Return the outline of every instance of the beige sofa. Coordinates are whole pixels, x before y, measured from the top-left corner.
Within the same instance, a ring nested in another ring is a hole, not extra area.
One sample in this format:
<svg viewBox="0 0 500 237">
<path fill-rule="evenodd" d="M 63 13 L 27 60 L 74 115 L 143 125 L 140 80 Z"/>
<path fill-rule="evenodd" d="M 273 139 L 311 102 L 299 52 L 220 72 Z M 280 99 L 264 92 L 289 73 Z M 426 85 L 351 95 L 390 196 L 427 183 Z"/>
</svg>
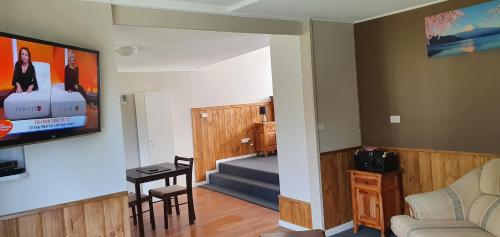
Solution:
<svg viewBox="0 0 500 237">
<path fill-rule="evenodd" d="M 488 162 L 481 168 L 475 169 L 444 189 L 432 192 L 407 196 L 405 200 L 409 204 L 412 217 L 408 216 L 396 216 L 391 219 L 391 228 L 395 235 L 399 237 L 500 237 L 500 159 L 495 159 Z"/>
</svg>

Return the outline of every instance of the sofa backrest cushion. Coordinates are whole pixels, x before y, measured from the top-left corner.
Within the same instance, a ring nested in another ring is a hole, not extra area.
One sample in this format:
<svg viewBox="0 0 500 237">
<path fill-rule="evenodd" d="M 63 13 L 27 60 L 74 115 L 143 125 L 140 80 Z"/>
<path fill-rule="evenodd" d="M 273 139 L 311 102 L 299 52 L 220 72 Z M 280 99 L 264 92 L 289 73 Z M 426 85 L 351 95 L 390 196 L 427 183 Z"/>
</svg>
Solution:
<svg viewBox="0 0 500 237">
<path fill-rule="evenodd" d="M 454 211 L 457 212 L 462 211 L 463 220 L 467 219 L 468 214 L 470 210 L 472 204 L 481 194 L 479 186 L 481 172 L 481 168 L 476 168 L 457 180 L 453 183 L 443 190 L 447 193 L 448 198 L 452 201 L 454 207 Z M 461 218 L 455 218 L 458 220 Z"/>
<path fill-rule="evenodd" d="M 446 188 L 432 192 L 418 194 L 409 196 L 405 199 L 408 203 L 410 205 L 413 216 L 417 219 L 437 219 L 460 220 L 466 220 L 472 203 L 481 195 L 479 187 L 481 173 L 481 169 L 478 168 L 471 171 Z"/>
<path fill-rule="evenodd" d="M 495 236 L 500 236 L 500 196 L 490 195 L 482 195 L 474 201 L 471 207 L 469 214 L 469 221 L 470 221 Z"/>
<path fill-rule="evenodd" d="M 483 194 L 494 195 L 500 196 L 500 159 L 496 159 L 489 161 L 483 166 L 481 175 L 480 184 L 480 189 Z"/>
</svg>

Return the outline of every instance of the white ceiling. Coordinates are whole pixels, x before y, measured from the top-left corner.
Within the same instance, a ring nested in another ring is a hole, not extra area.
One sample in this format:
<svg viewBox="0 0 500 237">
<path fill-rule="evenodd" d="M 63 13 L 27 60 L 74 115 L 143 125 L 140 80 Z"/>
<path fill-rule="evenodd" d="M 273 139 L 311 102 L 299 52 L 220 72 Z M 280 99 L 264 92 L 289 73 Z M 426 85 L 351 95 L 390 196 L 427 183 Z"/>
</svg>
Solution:
<svg viewBox="0 0 500 237">
<path fill-rule="evenodd" d="M 269 45 L 269 39 L 267 35 L 199 31 L 125 26 L 114 26 L 115 40 L 115 47 L 128 46 L 141 46 L 145 49 L 138 54 L 131 57 L 124 57 L 117 55 L 118 71 L 189 71 L 198 70 L 211 64 L 255 50 Z M 137 7 L 220 14 L 266 18 L 296 20 L 303 20 L 309 18 L 324 20 L 353 23 L 444 1 L 447 0 L 85 0 Z"/>
<path fill-rule="evenodd" d="M 445 1 L 447 0 L 88 0 L 111 3 L 118 5 L 165 9 L 194 12 L 200 12 L 242 16 L 282 19 L 295 20 L 303 20 L 309 17 L 315 19 L 319 19 L 353 23 L 414 8 Z"/>
<path fill-rule="evenodd" d="M 141 27 L 125 26 L 113 26 L 116 48 L 124 46 L 138 46 L 143 47 L 143 50 L 137 54 L 129 57 L 124 57 L 117 54 L 117 70 L 123 72 L 148 72 L 171 71 L 194 71 L 199 70 L 209 65 L 265 47 L 269 45 L 269 36 L 260 34 L 231 33 L 174 29 Z"/>
</svg>

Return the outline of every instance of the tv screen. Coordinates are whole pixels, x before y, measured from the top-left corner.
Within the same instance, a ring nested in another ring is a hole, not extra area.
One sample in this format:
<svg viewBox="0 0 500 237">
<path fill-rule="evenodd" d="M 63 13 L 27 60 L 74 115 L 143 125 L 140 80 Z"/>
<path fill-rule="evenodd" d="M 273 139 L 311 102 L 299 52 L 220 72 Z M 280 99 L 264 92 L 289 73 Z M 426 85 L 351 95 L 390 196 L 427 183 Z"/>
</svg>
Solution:
<svg viewBox="0 0 500 237">
<path fill-rule="evenodd" d="M 99 55 L 97 51 L 49 42 L 0 32 L 0 147 L 11 146 L 77 135 L 100 132 L 100 120 Z"/>
</svg>

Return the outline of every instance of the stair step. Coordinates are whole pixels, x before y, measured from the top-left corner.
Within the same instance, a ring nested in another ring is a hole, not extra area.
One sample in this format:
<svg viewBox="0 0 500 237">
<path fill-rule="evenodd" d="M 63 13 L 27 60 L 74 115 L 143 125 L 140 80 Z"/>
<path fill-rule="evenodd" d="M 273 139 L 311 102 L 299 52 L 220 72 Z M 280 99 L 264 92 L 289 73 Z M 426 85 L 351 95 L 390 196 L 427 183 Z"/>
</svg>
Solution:
<svg viewBox="0 0 500 237">
<path fill-rule="evenodd" d="M 279 185 L 279 177 L 278 173 L 273 173 L 265 171 L 254 169 L 236 165 L 234 165 L 229 162 L 227 163 L 220 163 L 218 168 L 220 173 L 230 174 L 232 175 L 239 176 L 256 180 L 258 180 L 274 184 Z"/>
<path fill-rule="evenodd" d="M 279 211 L 279 207 L 277 202 L 273 202 L 262 198 L 246 194 L 246 193 L 235 191 L 235 190 L 222 187 L 210 184 L 205 184 L 198 187 L 214 191 L 233 197 L 264 207 L 272 210 Z"/>
<path fill-rule="evenodd" d="M 279 185 L 275 184 L 252 179 L 240 176 L 224 173 L 213 173 L 209 175 L 209 180 L 210 184 L 224 188 L 233 190 L 253 196 L 268 200 L 274 202 L 278 203 L 278 196 L 280 192 Z"/>
</svg>

